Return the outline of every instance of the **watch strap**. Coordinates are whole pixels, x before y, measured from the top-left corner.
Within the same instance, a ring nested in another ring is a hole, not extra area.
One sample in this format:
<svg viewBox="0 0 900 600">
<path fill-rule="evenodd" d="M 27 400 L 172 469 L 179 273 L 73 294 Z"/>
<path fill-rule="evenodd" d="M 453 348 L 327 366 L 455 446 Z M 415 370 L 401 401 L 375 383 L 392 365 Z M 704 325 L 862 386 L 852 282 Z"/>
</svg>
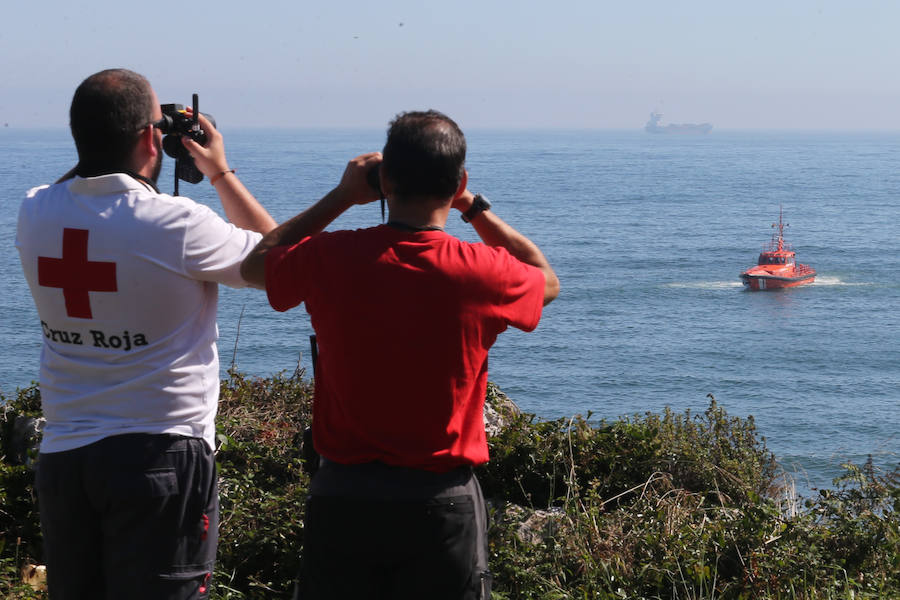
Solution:
<svg viewBox="0 0 900 600">
<path fill-rule="evenodd" d="M 491 208 L 491 204 L 487 199 L 487 198 L 480 194 L 476 194 L 474 197 L 473 203 L 470 208 L 461 214 L 461 218 L 464 222 L 468 223 L 479 214 Z"/>
</svg>

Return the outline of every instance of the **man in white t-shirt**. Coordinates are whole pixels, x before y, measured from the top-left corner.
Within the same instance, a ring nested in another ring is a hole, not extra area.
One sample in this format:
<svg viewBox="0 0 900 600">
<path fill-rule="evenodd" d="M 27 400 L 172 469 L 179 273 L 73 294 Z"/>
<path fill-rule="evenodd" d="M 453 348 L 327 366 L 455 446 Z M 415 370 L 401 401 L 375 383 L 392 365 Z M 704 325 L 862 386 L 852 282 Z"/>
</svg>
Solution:
<svg viewBox="0 0 900 600">
<path fill-rule="evenodd" d="M 78 153 L 78 165 L 57 184 L 30 189 L 20 209 L 16 243 L 44 334 L 39 382 L 46 421 L 36 479 L 51 599 L 100 598 L 207 598 L 217 542 L 218 502 L 213 447 L 219 381 L 216 316 L 218 283 L 241 288 L 240 262 L 276 223 L 228 167 L 221 135 L 204 116 L 198 117 L 208 141 L 202 146 L 183 135 L 183 142 L 198 168 L 215 187 L 228 220 L 189 199 L 160 193 L 155 184 L 162 160 L 161 107 L 147 79 L 126 69 L 113 69 L 91 75 L 74 92 L 69 121 Z"/>
</svg>

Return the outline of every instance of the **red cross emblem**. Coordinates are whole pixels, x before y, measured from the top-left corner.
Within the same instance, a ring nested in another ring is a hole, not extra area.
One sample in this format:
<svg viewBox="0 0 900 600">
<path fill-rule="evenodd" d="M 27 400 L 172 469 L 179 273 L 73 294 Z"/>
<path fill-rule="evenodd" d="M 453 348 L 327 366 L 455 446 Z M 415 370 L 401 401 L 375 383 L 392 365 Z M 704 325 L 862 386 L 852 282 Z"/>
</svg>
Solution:
<svg viewBox="0 0 900 600">
<path fill-rule="evenodd" d="M 89 230 L 65 228 L 63 232 L 62 258 L 38 257 L 38 282 L 40 286 L 63 289 L 67 316 L 72 317 L 91 319 L 92 315 L 89 295 L 90 291 L 117 292 L 116 263 L 108 262 L 88 261 L 87 255 Z"/>
</svg>

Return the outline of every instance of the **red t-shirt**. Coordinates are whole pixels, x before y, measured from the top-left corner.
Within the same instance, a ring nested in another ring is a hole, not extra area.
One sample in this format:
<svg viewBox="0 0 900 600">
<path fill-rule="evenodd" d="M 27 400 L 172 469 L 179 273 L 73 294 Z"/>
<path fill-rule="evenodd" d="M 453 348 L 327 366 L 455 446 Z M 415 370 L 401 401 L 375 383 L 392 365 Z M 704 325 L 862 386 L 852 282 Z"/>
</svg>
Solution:
<svg viewBox="0 0 900 600">
<path fill-rule="evenodd" d="M 367 229 L 318 234 L 290 247 L 273 248 L 266 259 L 266 283 L 269 302 L 275 310 L 284 311 L 305 302 L 319 345 L 313 427 L 316 449 L 328 459 L 346 464 L 380 461 L 387 464 L 441 472 L 462 465 L 478 465 L 488 460 L 483 414 L 489 348 L 508 324 L 528 332 L 537 326 L 543 305 L 544 275 L 538 268 L 520 262 L 503 249 L 464 242 L 442 231 L 404 232 L 384 225 Z"/>
</svg>

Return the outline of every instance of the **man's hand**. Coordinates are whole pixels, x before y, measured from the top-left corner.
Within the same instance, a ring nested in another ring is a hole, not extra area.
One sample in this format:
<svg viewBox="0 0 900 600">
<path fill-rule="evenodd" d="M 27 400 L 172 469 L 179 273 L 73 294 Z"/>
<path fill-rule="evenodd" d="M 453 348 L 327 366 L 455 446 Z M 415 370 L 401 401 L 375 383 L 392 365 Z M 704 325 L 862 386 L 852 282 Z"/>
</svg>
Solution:
<svg viewBox="0 0 900 600">
<path fill-rule="evenodd" d="M 467 187 L 462 193 L 455 196 L 452 202 L 452 208 L 457 209 L 459 212 L 464 213 L 470 208 L 474 202 L 474 195 Z"/>
<path fill-rule="evenodd" d="M 202 146 L 184 134 L 181 139 L 182 143 L 189 152 L 194 160 L 196 167 L 208 178 L 230 170 L 226 158 L 223 137 L 202 113 L 198 117 L 199 123 L 207 138 L 206 144 Z M 186 114 L 189 116 L 193 115 L 191 109 L 187 109 Z"/>
<path fill-rule="evenodd" d="M 333 192 L 348 205 L 357 204 L 366 204 L 379 199 L 378 192 L 369 185 L 368 174 L 371 169 L 379 167 L 382 161 L 382 154 L 378 151 L 358 156 L 349 161 L 338 185 Z"/>
</svg>

